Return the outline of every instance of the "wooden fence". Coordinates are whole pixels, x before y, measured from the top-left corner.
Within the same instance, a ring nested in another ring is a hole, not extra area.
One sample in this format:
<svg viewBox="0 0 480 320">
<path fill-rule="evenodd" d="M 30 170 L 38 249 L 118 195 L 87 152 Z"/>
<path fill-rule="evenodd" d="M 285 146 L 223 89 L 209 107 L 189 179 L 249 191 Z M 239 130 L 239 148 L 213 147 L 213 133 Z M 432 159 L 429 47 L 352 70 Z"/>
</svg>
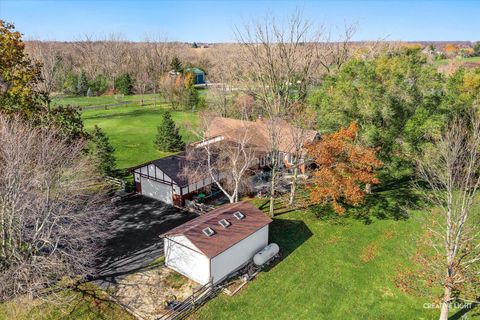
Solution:
<svg viewBox="0 0 480 320">
<path fill-rule="evenodd" d="M 194 290 L 191 296 L 190 296 L 170 309 L 167 313 L 156 319 L 157 320 L 171 320 L 184 319 L 192 312 L 198 307 L 204 303 L 211 297 L 215 294 L 215 291 L 212 283 L 210 282 L 203 286 Z"/>
</svg>

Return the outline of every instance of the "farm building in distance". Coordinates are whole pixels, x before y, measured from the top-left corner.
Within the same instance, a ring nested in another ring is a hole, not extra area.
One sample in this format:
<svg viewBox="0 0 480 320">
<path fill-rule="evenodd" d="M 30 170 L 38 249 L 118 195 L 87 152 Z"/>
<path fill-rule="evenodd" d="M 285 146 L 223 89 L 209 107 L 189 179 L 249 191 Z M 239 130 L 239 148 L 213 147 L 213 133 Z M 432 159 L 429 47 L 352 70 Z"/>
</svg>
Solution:
<svg viewBox="0 0 480 320">
<path fill-rule="evenodd" d="M 256 253 L 268 246 L 269 224 L 273 221 L 260 210 L 250 203 L 244 202 L 225 205 L 187 222 L 161 235 L 164 240 L 165 265 L 202 285 L 212 281 L 213 284 L 219 283 L 235 271 L 250 262 Z"/>
<path fill-rule="evenodd" d="M 202 70 L 198 68 L 195 67 L 185 68 L 185 73 L 191 73 L 194 75 L 195 85 L 204 84 L 205 84 L 205 72 Z"/>
</svg>

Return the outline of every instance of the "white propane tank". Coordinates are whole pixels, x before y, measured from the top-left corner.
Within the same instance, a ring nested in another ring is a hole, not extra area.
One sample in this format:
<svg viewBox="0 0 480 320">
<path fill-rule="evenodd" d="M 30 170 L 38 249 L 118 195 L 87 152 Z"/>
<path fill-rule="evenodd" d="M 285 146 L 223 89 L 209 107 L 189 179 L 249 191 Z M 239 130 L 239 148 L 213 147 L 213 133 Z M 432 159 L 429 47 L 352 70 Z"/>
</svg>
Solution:
<svg viewBox="0 0 480 320">
<path fill-rule="evenodd" d="M 271 243 L 259 252 L 253 257 L 253 261 L 256 266 L 261 266 L 267 262 L 275 256 L 279 251 L 279 246 L 275 243 Z"/>
</svg>

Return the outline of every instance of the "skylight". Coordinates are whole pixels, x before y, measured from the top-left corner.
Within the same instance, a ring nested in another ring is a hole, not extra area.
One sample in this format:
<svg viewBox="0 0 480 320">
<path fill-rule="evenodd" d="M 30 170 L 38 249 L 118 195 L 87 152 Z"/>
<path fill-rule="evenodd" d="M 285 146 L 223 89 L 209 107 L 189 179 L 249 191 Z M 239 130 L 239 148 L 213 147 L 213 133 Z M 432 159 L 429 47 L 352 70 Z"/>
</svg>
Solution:
<svg viewBox="0 0 480 320">
<path fill-rule="evenodd" d="M 202 231 L 206 236 L 210 237 L 214 235 L 215 233 L 215 232 L 212 228 L 208 227 L 202 230 Z"/>
<path fill-rule="evenodd" d="M 222 227 L 227 228 L 232 224 L 227 220 L 225 219 L 222 219 L 218 222 Z"/>
<path fill-rule="evenodd" d="M 239 211 L 237 211 L 233 213 L 233 215 L 237 220 L 241 220 L 245 218 L 245 215 Z"/>
</svg>

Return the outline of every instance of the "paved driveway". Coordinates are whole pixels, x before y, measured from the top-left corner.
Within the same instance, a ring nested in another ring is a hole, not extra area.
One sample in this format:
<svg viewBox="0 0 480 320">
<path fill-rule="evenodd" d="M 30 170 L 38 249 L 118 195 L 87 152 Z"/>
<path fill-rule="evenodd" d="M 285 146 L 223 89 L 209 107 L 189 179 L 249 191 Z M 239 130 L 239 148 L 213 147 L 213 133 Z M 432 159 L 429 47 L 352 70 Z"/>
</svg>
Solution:
<svg viewBox="0 0 480 320">
<path fill-rule="evenodd" d="M 196 215 L 168 205 L 162 202 L 138 195 L 123 199 L 117 203 L 119 214 L 111 221 L 111 236 L 106 243 L 106 247 L 99 260 L 100 272 L 100 277 L 107 278 L 112 278 L 133 272 L 147 266 L 158 258 L 163 255 L 163 240 L 159 238 L 159 235 L 183 223 L 196 217 Z"/>
</svg>

